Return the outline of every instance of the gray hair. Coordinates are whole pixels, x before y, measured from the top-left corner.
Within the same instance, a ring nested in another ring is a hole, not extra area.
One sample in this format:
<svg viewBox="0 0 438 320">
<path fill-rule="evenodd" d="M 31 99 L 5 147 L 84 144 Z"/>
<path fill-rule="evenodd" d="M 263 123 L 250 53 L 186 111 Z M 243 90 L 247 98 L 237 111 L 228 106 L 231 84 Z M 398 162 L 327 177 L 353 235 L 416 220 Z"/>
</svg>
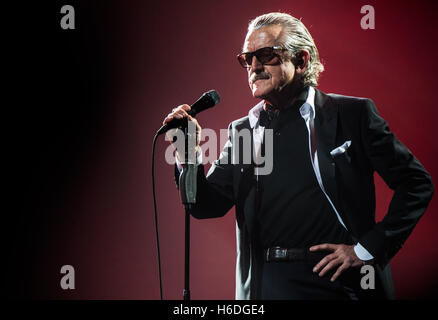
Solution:
<svg viewBox="0 0 438 320">
<path fill-rule="evenodd" d="M 318 82 L 319 73 L 323 71 L 324 67 L 319 58 L 319 53 L 312 37 L 303 23 L 298 19 L 286 13 L 272 12 L 257 17 L 249 23 L 248 29 L 248 33 L 254 30 L 274 25 L 279 25 L 283 27 L 282 38 L 283 43 L 279 43 L 288 50 L 291 55 L 292 61 L 295 65 L 295 57 L 300 51 L 305 50 L 309 52 L 310 56 L 306 69 L 302 75 L 301 82 L 305 85 L 317 86 Z"/>
</svg>

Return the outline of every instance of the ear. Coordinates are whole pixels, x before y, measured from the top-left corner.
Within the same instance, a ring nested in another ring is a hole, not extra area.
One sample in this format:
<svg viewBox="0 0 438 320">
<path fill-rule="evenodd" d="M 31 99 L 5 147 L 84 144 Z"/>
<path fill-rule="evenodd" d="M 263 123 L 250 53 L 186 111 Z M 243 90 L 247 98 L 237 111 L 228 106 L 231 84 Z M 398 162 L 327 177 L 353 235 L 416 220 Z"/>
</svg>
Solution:
<svg viewBox="0 0 438 320">
<path fill-rule="evenodd" d="M 303 73 L 306 70 L 310 56 L 309 52 L 306 50 L 302 50 L 298 53 L 297 53 L 294 64 L 296 69 L 296 72 L 299 74 Z"/>
</svg>

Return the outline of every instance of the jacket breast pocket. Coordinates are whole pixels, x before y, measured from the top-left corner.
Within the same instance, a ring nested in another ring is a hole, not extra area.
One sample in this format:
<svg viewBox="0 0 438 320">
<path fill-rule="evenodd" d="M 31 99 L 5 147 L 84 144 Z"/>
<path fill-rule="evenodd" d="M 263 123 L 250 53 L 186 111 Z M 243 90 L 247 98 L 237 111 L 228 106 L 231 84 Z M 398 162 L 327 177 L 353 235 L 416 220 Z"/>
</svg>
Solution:
<svg viewBox="0 0 438 320">
<path fill-rule="evenodd" d="M 350 154 L 351 140 L 348 140 L 338 147 L 333 149 L 330 153 L 331 156 L 336 165 L 341 166 L 347 166 L 351 165 L 352 160 Z"/>
</svg>

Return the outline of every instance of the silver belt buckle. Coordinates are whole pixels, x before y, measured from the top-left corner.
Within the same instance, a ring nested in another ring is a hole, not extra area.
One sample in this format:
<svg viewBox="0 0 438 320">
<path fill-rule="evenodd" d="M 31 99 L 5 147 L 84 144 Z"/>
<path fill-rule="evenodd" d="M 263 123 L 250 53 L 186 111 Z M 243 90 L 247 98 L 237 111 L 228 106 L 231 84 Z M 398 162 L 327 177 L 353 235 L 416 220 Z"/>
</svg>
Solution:
<svg viewBox="0 0 438 320">
<path fill-rule="evenodd" d="M 279 247 L 274 247 L 274 255 L 276 259 L 285 260 L 287 260 L 287 249 Z"/>
</svg>

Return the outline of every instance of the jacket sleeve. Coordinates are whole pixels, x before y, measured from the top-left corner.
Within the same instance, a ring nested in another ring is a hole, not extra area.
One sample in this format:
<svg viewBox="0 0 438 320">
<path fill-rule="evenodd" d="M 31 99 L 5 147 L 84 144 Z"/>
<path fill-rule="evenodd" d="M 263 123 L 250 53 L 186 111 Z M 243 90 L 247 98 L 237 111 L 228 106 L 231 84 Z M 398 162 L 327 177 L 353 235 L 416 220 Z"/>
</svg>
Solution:
<svg viewBox="0 0 438 320">
<path fill-rule="evenodd" d="M 412 154 L 394 135 L 390 130 L 385 120 L 381 118 L 372 100 L 365 100 L 366 104 L 362 111 L 361 124 L 361 132 L 366 154 L 374 170 L 379 174 L 394 193 L 387 212 L 382 221 L 378 222 L 373 229 L 360 238 L 359 242 L 374 256 L 376 262 L 383 267 L 387 264 L 390 260 L 400 249 L 427 208 L 433 194 L 433 187 L 430 175 L 416 158 Z"/>
<path fill-rule="evenodd" d="M 197 186 L 197 191 L 196 204 L 193 205 L 190 211 L 191 215 L 199 219 L 222 217 L 229 211 L 234 204 L 233 179 L 233 166 L 231 163 L 232 145 L 231 140 L 231 124 L 228 130 L 229 135 L 228 140 L 223 149 L 218 160 L 213 163 L 207 175 L 204 174 L 204 167 L 202 164 L 198 164 Z M 175 179 L 178 185 L 179 170 L 175 167 Z"/>
</svg>

